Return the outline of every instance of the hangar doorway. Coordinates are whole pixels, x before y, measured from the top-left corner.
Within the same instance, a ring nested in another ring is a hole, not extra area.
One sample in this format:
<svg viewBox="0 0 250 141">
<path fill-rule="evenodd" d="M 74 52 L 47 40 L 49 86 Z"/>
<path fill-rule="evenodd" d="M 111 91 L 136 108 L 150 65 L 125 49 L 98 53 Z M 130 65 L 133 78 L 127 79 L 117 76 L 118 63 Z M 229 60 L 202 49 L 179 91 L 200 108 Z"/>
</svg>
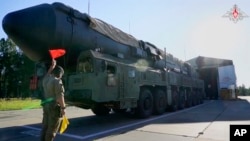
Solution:
<svg viewBox="0 0 250 141">
<path fill-rule="evenodd" d="M 204 85 L 206 96 L 207 98 L 212 99 L 218 99 L 219 94 L 218 91 L 218 82 L 217 84 L 218 76 L 218 69 L 216 68 L 204 68 L 206 69 L 201 69 L 199 70 L 200 78 L 204 80 Z"/>
</svg>

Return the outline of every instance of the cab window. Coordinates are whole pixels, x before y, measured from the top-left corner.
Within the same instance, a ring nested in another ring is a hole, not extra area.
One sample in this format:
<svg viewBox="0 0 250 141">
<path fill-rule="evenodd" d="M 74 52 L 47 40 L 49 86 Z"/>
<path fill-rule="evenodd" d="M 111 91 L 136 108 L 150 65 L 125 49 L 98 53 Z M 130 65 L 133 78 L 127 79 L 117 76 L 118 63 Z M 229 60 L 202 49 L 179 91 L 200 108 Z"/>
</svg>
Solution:
<svg viewBox="0 0 250 141">
<path fill-rule="evenodd" d="M 116 72 L 116 67 L 111 65 L 107 65 L 107 86 L 116 86 L 117 84 L 117 79 L 115 74 Z"/>
<path fill-rule="evenodd" d="M 107 65 L 107 73 L 110 74 L 115 74 L 116 73 L 116 69 L 115 66 L 109 65 Z"/>
<path fill-rule="evenodd" d="M 81 59 L 80 59 L 78 64 L 78 68 L 77 68 L 79 72 L 88 73 L 93 72 L 93 62 L 91 58 L 89 57 Z"/>
</svg>

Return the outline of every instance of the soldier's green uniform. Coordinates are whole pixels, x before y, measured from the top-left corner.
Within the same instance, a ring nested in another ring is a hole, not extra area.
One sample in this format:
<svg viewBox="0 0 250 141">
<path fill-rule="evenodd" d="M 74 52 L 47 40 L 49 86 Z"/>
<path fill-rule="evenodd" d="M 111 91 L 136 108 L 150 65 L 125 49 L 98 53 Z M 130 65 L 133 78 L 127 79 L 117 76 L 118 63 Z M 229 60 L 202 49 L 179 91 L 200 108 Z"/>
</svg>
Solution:
<svg viewBox="0 0 250 141">
<path fill-rule="evenodd" d="M 45 100 L 43 103 L 43 116 L 41 136 L 41 141 L 53 141 L 53 140 L 55 137 L 61 122 L 60 108 L 57 103 L 56 100 L 58 97 L 63 97 L 64 95 L 64 88 L 61 79 L 57 78 L 56 77 L 52 75 L 49 75 L 44 77 L 43 82 L 44 94 Z"/>
</svg>

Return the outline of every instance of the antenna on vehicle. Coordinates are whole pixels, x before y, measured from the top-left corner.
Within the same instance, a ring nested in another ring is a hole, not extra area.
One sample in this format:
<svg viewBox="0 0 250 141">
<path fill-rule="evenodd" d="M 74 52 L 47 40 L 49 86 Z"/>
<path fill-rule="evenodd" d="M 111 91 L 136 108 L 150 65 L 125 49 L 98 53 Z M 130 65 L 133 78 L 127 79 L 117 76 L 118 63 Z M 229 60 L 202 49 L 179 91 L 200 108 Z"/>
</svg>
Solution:
<svg viewBox="0 0 250 141">
<path fill-rule="evenodd" d="M 163 57 L 164 58 L 165 68 L 165 73 L 167 70 L 167 58 L 166 47 L 164 47 L 164 52 L 165 56 L 164 54 L 165 58 Z"/>
<path fill-rule="evenodd" d="M 184 56 L 185 60 L 183 61 L 186 61 L 186 43 L 184 46 Z"/>
<path fill-rule="evenodd" d="M 90 15 L 90 0 L 88 0 L 88 15 Z"/>
<path fill-rule="evenodd" d="M 129 22 L 129 34 L 131 34 L 130 31 L 130 19 Z"/>
</svg>

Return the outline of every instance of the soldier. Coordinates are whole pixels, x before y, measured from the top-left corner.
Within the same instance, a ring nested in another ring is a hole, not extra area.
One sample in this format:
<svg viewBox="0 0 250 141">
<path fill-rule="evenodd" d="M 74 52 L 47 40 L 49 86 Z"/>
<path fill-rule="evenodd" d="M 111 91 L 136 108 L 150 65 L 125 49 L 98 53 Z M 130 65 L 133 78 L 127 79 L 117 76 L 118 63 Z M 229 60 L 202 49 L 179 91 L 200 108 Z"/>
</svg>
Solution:
<svg viewBox="0 0 250 141">
<path fill-rule="evenodd" d="M 61 79 L 62 76 L 64 72 L 61 66 L 56 66 L 56 61 L 52 59 L 52 63 L 47 73 L 43 79 L 43 83 L 44 95 L 45 100 L 43 102 L 42 100 L 43 112 L 42 128 L 41 135 L 41 141 L 53 141 L 55 137 L 61 122 L 61 117 L 66 114 L 65 113 L 64 89 Z"/>
</svg>

